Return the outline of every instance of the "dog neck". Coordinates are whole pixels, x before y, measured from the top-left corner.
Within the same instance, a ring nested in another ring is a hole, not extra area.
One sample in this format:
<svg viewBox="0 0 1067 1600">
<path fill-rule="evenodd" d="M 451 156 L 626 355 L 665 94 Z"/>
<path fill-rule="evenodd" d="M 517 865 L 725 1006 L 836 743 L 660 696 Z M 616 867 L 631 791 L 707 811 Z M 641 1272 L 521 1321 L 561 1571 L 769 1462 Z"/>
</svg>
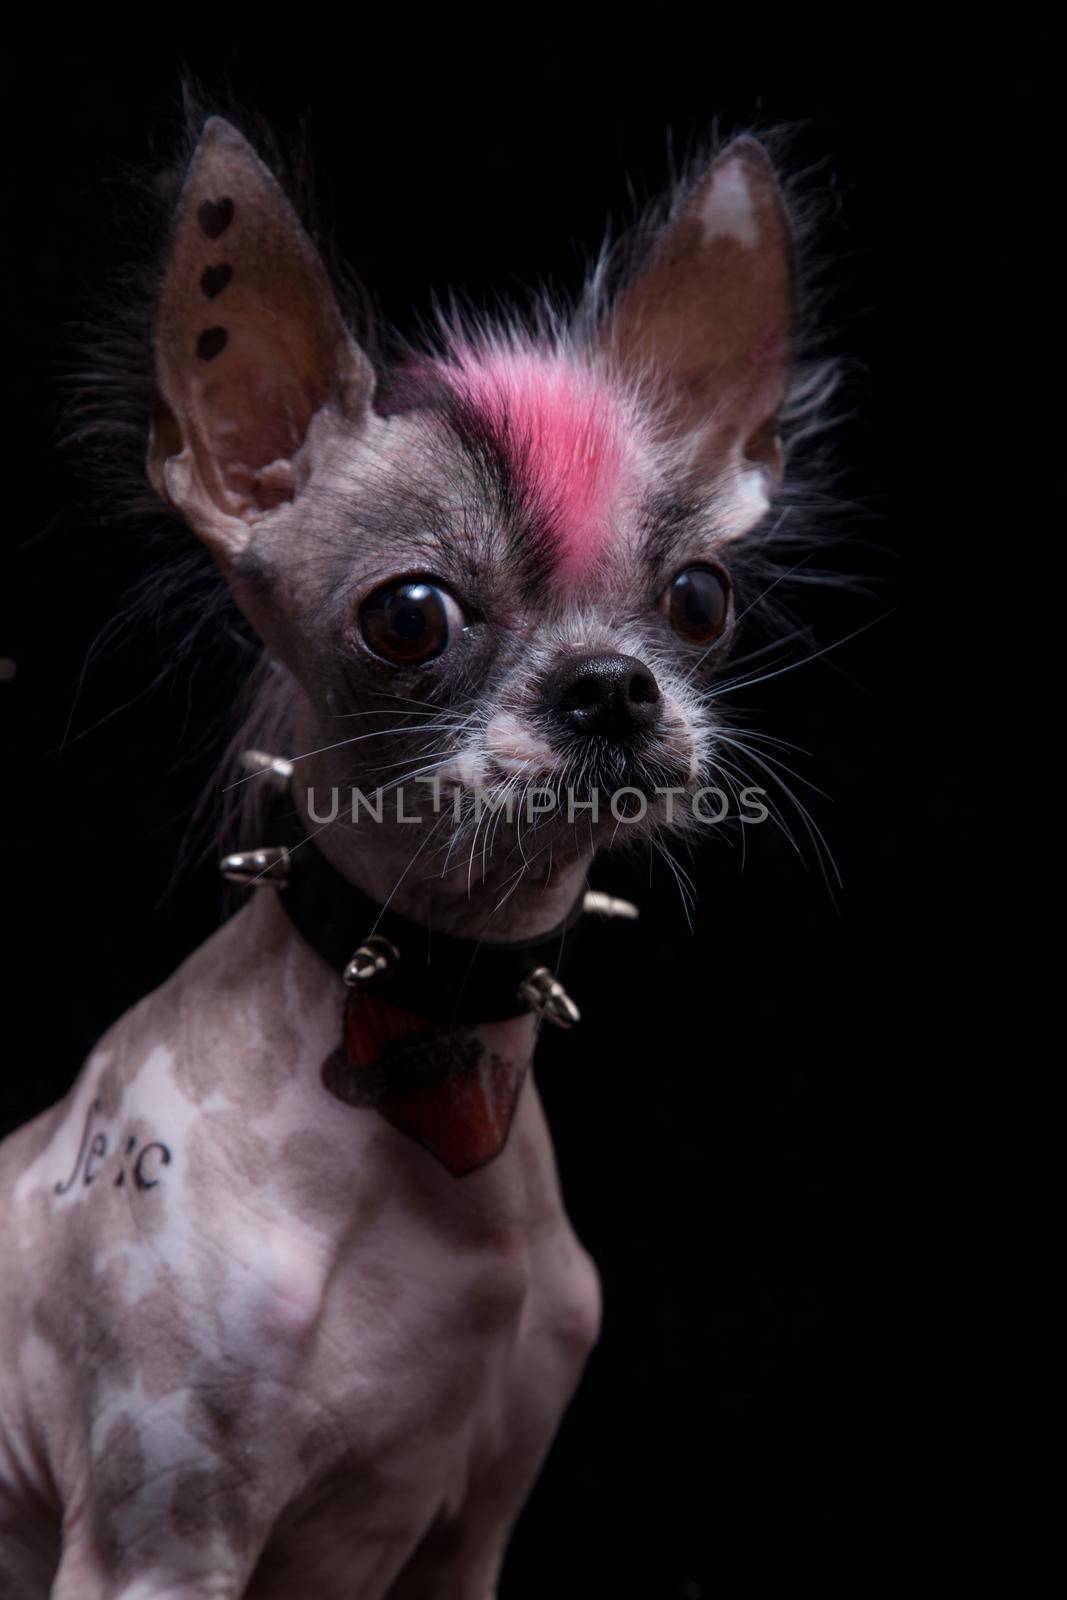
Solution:
<svg viewBox="0 0 1067 1600">
<path fill-rule="evenodd" d="M 332 987 L 330 1003 L 337 1018 L 335 1042 L 318 1067 L 321 1086 L 346 1107 L 383 1116 L 395 1128 L 418 1143 L 454 1177 L 462 1177 L 492 1163 L 507 1142 L 533 1054 L 538 1022 L 529 1012 L 483 1021 L 467 1013 L 468 1021 L 418 1013 L 418 994 L 407 993 L 399 1003 L 367 986 Z M 318 827 L 307 813 L 306 792 L 293 785 L 309 844 L 297 847 L 317 852 L 363 895 L 441 933 L 470 942 L 472 963 L 487 944 L 531 938 L 559 925 L 581 892 L 586 862 L 574 860 L 561 870 L 516 877 L 513 864 L 499 874 L 479 861 L 477 877 L 445 872 L 419 870 L 417 829 L 391 830 L 345 826 Z M 314 932 L 294 926 L 288 933 L 315 960 Z M 274 890 L 263 887 L 257 896 L 274 901 Z"/>
<path fill-rule="evenodd" d="M 534 1091 L 527 1083 L 539 1022 L 531 1013 L 492 1022 L 453 1025 L 423 1018 L 368 993 L 346 988 L 340 977 L 294 928 L 275 890 L 264 887 L 230 927 L 227 956 L 220 971 L 218 959 L 203 970 L 209 988 L 224 999 L 227 1016 L 255 1007 L 264 1042 L 285 1040 L 286 1070 L 296 1075 L 298 1091 L 316 1122 L 333 1104 L 332 1124 L 353 1119 L 353 1133 L 362 1146 L 366 1137 L 391 1165 L 399 1162 L 416 1186 L 438 1194 L 444 1173 L 458 1179 L 490 1165 L 506 1146 L 522 1099 Z M 404 1137 L 402 1141 L 372 1132 L 380 1117 Z M 255 1048 L 235 1055 L 235 1069 L 253 1063 L 259 1059 Z M 431 1156 L 437 1164 L 438 1182 L 423 1172 Z M 209 1016 L 213 1006 L 201 999 L 197 1011 Z M 357 1125 L 370 1119 L 364 1134 Z"/>
<path fill-rule="evenodd" d="M 524 855 L 517 836 L 496 831 L 493 851 L 484 849 L 484 839 L 475 835 L 467 849 L 449 854 L 444 828 L 434 828 L 440 818 L 424 817 L 419 826 L 381 826 L 370 820 L 352 825 L 341 811 L 337 822 L 324 826 L 309 813 L 308 774 L 302 771 L 294 778 L 293 797 L 308 836 L 331 865 L 368 897 L 410 919 L 459 938 L 495 943 L 534 937 L 560 925 L 572 907 L 587 876 L 591 855 L 557 850 Z"/>
</svg>

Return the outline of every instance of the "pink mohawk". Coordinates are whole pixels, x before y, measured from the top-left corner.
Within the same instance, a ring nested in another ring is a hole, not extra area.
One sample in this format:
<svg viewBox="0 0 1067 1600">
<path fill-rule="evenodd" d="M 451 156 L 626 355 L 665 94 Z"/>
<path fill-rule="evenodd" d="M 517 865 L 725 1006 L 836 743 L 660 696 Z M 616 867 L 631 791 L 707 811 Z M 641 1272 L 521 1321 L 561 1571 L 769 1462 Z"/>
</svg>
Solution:
<svg viewBox="0 0 1067 1600">
<path fill-rule="evenodd" d="M 614 534 L 618 504 L 635 480 L 639 443 L 631 406 L 589 368 L 557 352 L 543 354 L 519 348 L 480 352 L 460 346 L 444 368 L 445 377 L 462 398 L 486 418 L 504 446 L 521 495 L 547 531 L 557 577 L 566 584 L 589 578 Z"/>
</svg>

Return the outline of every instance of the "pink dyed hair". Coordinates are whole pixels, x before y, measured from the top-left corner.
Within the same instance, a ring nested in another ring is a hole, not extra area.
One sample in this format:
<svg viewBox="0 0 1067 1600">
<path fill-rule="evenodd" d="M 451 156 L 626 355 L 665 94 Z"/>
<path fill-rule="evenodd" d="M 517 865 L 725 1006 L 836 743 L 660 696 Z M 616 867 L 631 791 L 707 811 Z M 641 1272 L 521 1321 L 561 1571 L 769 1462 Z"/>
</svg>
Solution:
<svg viewBox="0 0 1067 1600">
<path fill-rule="evenodd" d="M 557 579 L 570 584 L 590 577 L 612 534 L 615 509 L 635 478 L 638 447 L 635 417 L 626 400 L 590 367 L 563 353 L 513 349 L 479 351 L 461 346 L 441 369 L 452 388 L 486 418 L 503 441 L 521 492 L 550 530 Z"/>
</svg>

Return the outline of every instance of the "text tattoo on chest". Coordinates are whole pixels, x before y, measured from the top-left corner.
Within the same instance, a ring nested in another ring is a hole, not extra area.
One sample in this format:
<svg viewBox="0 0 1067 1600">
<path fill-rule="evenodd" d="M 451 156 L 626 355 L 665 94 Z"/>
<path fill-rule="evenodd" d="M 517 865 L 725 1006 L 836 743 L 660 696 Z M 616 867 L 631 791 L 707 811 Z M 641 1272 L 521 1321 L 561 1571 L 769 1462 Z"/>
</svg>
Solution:
<svg viewBox="0 0 1067 1600">
<path fill-rule="evenodd" d="M 152 1190 L 160 1184 L 163 1170 L 172 1160 L 171 1150 L 164 1142 L 152 1140 L 142 1144 L 135 1135 L 127 1136 L 124 1146 L 110 1145 L 107 1131 L 97 1125 L 101 1110 L 101 1100 L 95 1099 L 87 1111 L 76 1160 L 68 1179 L 55 1182 L 54 1193 L 58 1196 L 68 1193 L 80 1179 L 84 1188 L 100 1178 L 109 1178 L 113 1186 L 119 1188 L 129 1185 L 139 1191 Z M 117 1158 L 118 1166 L 111 1178 Z"/>
</svg>

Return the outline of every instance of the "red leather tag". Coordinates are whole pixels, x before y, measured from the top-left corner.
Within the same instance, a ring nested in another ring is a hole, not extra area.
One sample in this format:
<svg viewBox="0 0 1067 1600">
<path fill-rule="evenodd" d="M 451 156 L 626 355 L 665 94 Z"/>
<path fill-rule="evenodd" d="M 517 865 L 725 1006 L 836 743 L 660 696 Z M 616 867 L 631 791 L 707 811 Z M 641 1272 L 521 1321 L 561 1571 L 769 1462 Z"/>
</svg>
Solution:
<svg viewBox="0 0 1067 1600">
<path fill-rule="evenodd" d="M 507 1141 L 525 1071 L 488 1048 L 477 1030 L 463 1025 L 449 1026 L 416 1017 L 370 995 L 353 992 L 345 1005 L 343 1049 L 323 1067 L 326 1086 L 346 1103 L 375 1108 L 395 1126 L 417 1140 L 456 1177 L 477 1169 L 498 1155 Z"/>
</svg>

